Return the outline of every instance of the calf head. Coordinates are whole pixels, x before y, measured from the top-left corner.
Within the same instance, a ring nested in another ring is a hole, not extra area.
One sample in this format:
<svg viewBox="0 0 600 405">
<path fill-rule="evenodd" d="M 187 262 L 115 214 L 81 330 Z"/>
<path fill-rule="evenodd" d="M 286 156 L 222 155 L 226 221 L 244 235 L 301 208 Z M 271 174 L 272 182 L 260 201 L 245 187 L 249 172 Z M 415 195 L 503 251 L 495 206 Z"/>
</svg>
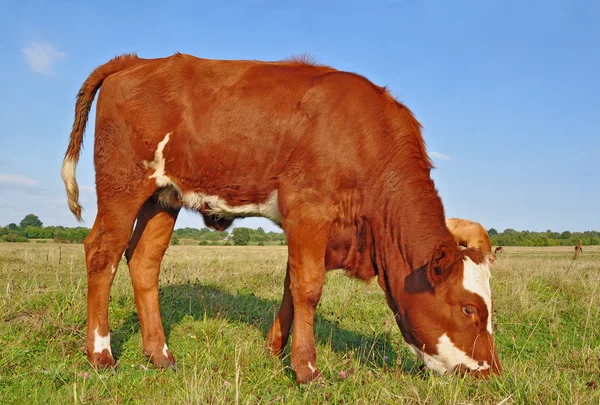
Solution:
<svg viewBox="0 0 600 405">
<path fill-rule="evenodd" d="M 499 373 L 501 368 L 494 342 L 492 327 L 492 299 L 489 281 L 490 277 L 489 264 L 491 259 L 475 249 L 466 249 L 462 250 L 443 244 L 436 248 L 428 264 L 413 272 L 406 279 L 402 286 L 395 286 L 402 291 L 392 291 L 388 295 L 388 302 L 396 314 L 396 320 L 409 347 L 423 362 L 427 367 L 442 374 L 457 372 L 462 373 L 469 372 L 485 378 L 491 373 Z"/>
</svg>

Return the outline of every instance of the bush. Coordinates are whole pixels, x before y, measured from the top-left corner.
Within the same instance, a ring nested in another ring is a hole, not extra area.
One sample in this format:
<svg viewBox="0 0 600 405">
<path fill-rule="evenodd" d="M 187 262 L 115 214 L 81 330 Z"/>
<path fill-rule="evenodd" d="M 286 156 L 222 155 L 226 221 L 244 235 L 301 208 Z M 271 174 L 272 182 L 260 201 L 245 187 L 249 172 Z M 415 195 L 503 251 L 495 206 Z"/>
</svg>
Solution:
<svg viewBox="0 0 600 405">
<path fill-rule="evenodd" d="M 16 234 L 13 233 L 2 236 L 0 239 L 1 240 L 5 242 L 28 242 L 30 241 L 26 238 L 22 236 L 17 235 L 17 234 Z"/>
<path fill-rule="evenodd" d="M 58 230 L 56 231 L 55 231 L 53 240 L 57 243 L 67 243 L 68 241 L 68 236 L 66 232 L 62 230 Z"/>
<path fill-rule="evenodd" d="M 11 233 L 10 234 L 4 235 L 2 238 L 3 241 L 8 242 L 17 242 L 18 236 L 17 234 Z"/>
</svg>

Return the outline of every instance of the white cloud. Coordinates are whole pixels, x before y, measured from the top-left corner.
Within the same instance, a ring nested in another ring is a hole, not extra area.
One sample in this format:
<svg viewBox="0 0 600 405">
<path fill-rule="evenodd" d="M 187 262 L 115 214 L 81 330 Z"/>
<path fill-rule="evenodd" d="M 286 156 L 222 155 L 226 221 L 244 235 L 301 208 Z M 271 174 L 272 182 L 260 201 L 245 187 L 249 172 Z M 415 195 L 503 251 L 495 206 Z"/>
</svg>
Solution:
<svg viewBox="0 0 600 405">
<path fill-rule="evenodd" d="M 449 160 L 453 159 L 451 157 L 438 152 L 433 151 L 429 153 L 429 154 L 432 158 L 442 160 Z"/>
<path fill-rule="evenodd" d="M 39 181 L 25 177 L 20 175 L 4 174 L 0 174 L 0 187 L 4 186 L 8 187 L 25 188 L 37 188 L 39 185 Z"/>
<path fill-rule="evenodd" d="M 54 73 L 53 66 L 56 62 L 65 58 L 66 54 L 55 49 L 52 45 L 34 42 L 33 42 L 21 51 L 25 54 L 25 61 L 29 66 L 32 71 L 46 75 L 51 75 Z"/>
</svg>

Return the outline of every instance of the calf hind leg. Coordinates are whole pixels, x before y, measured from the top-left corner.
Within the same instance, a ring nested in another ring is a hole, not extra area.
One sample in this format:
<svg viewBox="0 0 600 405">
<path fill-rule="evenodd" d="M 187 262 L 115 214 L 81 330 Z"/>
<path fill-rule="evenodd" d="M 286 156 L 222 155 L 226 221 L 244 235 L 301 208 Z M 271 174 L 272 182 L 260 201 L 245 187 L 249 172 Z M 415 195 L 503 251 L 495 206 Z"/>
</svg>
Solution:
<svg viewBox="0 0 600 405">
<path fill-rule="evenodd" d="M 100 193 L 98 197 L 98 212 L 92 229 L 84 242 L 86 261 L 88 287 L 87 308 L 87 331 L 85 347 L 89 362 L 96 367 L 102 368 L 115 366 L 115 361 L 111 352 L 108 317 L 108 309 L 110 290 L 118 265 L 129 240 L 137 213 L 147 196 L 136 195 L 129 193 L 113 196 L 109 201 Z"/>
<path fill-rule="evenodd" d="M 135 230 L 126 253 L 134 291 L 135 302 L 138 312 L 143 340 L 144 354 L 148 356 L 155 367 L 175 367 L 175 359 L 168 350 L 160 313 L 158 291 L 158 283 L 161 261 L 169 243 L 179 210 L 163 207 L 152 197 L 143 206 L 138 218 Z"/>
<path fill-rule="evenodd" d="M 293 300 L 290 288 L 290 274 L 289 263 L 287 266 L 284 287 L 283 296 L 279 310 L 274 322 L 267 335 L 267 342 L 274 355 L 281 355 L 288 341 L 294 314 Z"/>
</svg>

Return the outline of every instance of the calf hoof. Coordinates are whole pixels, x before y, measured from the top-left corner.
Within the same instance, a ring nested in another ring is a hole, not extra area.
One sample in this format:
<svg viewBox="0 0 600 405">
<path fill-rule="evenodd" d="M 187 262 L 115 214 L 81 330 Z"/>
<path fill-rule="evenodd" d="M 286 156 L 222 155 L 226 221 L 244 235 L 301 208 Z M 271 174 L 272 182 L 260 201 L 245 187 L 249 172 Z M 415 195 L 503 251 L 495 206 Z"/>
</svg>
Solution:
<svg viewBox="0 0 600 405">
<path fill-rule="evenodd" d="M 321 378 L 321 372 L 309 362 L 307 366 L 299 368 L 300 369 L 295 370 L 296 374 L 296 380 L 298 384 L 303 384 L 312 382 Z"/>
<path fill-rule="evenodd" d="M 116 362 L 108 350 L 104 349 L 101 353 L 93 352 L 90 354 L 88 354 L 88 360 L 90 364 L 94 367 L 99 369 L 103 369 L 114 368 L 116 364 Z"/>
<path fill-rule="evenodd" d="M 166 357 L 161 354 L 162 355 L 151 356 L 150 359 L 155 368 L 173 369 L 171 370 L 176 371 L 177 371 L 177 366 L 176 361 L 173 356 L 169 353 L 167 357 Z"/>
<path fill-rule="evenodd" d="M 146 350 L 144 354 L 149 357 L 151 362 L 155 368 L 162 368 L 166 369 L 167 368 L 177 371 L 176 360 L 164 344 L 164 348 L 159 352 L 154 352 L 149 354 Z"/>
<path fill-rule="evenodd" d="M 281 333 L 274 332 L 272 328 L 268 333 L 267 336 L 267 343 L 271 351 L 275 356 L 279 356 L 282 354 L 283 346 L 282 341 L 282 337 Z"/>
</svg>

